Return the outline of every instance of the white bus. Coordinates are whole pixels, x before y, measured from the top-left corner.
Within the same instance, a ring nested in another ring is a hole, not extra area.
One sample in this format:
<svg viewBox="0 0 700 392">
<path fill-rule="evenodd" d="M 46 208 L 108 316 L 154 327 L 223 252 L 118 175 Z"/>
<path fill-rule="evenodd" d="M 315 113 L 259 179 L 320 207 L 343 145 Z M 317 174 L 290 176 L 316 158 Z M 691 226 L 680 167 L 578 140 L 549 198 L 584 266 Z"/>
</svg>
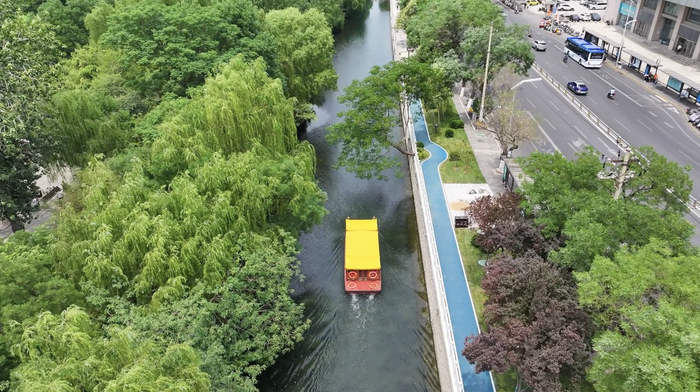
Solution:
<svg viewBox="0 0 700 392">
<path fill-rule="evenodd" d="M 603 60 L 605 53 L 603 49 L 579 37 L 568 37 L 565 43 L 565 54 L 581 65 L 587 68 L 601 68 L 602 66 Z"/>
</svg>

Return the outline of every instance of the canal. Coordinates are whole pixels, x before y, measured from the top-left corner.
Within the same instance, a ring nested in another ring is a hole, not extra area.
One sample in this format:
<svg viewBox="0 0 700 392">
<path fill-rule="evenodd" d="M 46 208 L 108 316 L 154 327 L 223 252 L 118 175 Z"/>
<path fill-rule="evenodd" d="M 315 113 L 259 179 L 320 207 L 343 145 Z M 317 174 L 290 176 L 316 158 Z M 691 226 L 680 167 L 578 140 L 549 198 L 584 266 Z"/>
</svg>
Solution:
<svg viewBox="0 0 700 392">
<path fill-rule="evenodd" d="M 343 170 L 332 169 L 340 150 L 324 141 L 325 127 L 338 121 L 337 113 L 346 109 L 336 99 L 354 79 L 363 79 L 374 65 L 383 65 L 391 60 L 389 2 L 374 1 L 367 17 L 347 21 L 345 30 L 336 36 L 336 53 L 334 61 L 339 78 L 338 91 L 327 93 L 322 104 L 317 108 L 317 121 L 311 124 L 305 136 L 315 147 L 318 159 L 317 175 L 320 186 L 328 195 L 326 207 L 329 211 L 323 222 L 300 239 L 303 249 L 300 255 L 303 280 L 294 283 L 294 297 L 306 305 L 306 316 L 313 322 L 303 340 L 294 350 L 281 357 L 276 364 L 259 377 L 259 389 L 264 392 L 293 391 L 437 391 L 439 387 L 425 287 L 418 251 L 419 247 L 407 163 L 402 168 L 406 176 L 397 179 L 391 172 L 388 181 L 361 180 Z M 348 218 L 378 218 L 380 234 L 380 249 L 383 271 L 383 292 L 375 296 L 353 296 L 345 294 L 343 284 L 344 220 Z"/>
</svg>

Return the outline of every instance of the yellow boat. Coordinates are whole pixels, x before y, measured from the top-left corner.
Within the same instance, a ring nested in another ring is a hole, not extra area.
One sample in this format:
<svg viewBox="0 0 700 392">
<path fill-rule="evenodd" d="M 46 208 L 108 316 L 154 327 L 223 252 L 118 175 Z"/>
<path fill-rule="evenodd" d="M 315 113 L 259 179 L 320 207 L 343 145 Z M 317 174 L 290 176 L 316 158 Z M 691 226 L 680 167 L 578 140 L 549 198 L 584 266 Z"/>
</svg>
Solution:
<svg viewBox="0 0 700 392">
<path fill-rule="evenodd" d="M 381 268 L 379 248 L 378 226 L 376 218 L 370 219 L 354 219 L 346 218 L 346 225 L 345 248 L 345 265 L 344 272 L 345 288 L 346 292 L 359 294 L 366 293 L 370 294 L 381 292 Z"/>
</svg>

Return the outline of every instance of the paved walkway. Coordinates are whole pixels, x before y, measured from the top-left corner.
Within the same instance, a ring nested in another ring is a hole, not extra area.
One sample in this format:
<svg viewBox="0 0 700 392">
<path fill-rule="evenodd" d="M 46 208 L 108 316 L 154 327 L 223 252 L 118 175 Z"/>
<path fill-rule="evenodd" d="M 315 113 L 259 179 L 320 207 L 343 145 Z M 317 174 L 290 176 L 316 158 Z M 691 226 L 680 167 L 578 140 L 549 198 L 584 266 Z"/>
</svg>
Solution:
<svg viewBox="0 0 700 392">
<path fill-rule="evenodd" d="M 430 140 L 420 104 L 413 103 L 411 109 L 417 141 L 423 142 L 426 148 L 431 154 L 430 158 L 422 162 L 422 168 L 432 220 L 449 311 L 457 352 L 461 354 L 465 337 L 478 334 L 479 329 L 456 238 L 439 171 L 439 165 L 447 159 L 447 154 L 445 150 Z M 459 363 L 463 382 L 464 390 L 468 392 L 495 392 L 495 388 L 489 371 L 475 374 L 474 367 L 463 356 L 459 355 Z"/>
</svg>

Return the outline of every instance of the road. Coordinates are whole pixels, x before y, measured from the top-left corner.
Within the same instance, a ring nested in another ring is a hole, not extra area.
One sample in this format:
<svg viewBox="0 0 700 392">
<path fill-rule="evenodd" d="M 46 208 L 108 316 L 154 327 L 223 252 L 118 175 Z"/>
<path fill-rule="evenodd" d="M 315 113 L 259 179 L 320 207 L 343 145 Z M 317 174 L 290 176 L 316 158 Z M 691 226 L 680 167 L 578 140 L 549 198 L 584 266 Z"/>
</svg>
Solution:
<svg viewBox="0 0 700 392">
<path fill-rule="evenodd" d="M 507 22 L 532 25 L 533 38 L 547 41 L 548 51 L 536 53 L 536 63 L 563 85 L 570 81 L 584 81 L 589 88 L 589 96 L 578 96 L 580 101 L 630 144 L 637 147 L 650 145 L 669 159 L 683 165 L 691 165 L 690 179 L 695 183 L 700 183 L 700 133 L 688 123 L 684 111 L 687 106 L 680 103 L 674 95 L 643 81 L 636 75 L 626 70 L 614 68 L 614 61 L 607 61 L 602 69 L 587 69 L 572 61 L 562 63 L 565 35 L 557 35 L 537 28 L 541 16 L 524 13 L 516 15 L 509 11 Z M 533 151 L 552 152 L 557 149 L 568 158 L 573 159 L 576 153 L 589 145 L 607 156 L 617 157 L 619 148 L 609 140 L 555 88 L 547 80 L 520 85 L 517 95 L 521 106 L 539 121 L 542 133 L 540 140 L 522 146 L 516 155 L 526 155 Z M 687 219 L 696 226 L 700 226 L 700 215 L 691 212 Z M 614 100 L 607 99 L 605 95 L 613 85 L 618 93 Z M 700 188 L 695 187 L 691 195 L 700 200 Z M 700 245 L 700 233 L 696 233 L 692 240 L 695 245 Z M 540 77 L 538 73 L 532 70 L 529 77 Z M 582 8 L 576 2 L 569 2 L 576 8 Z"/>
</svg>

